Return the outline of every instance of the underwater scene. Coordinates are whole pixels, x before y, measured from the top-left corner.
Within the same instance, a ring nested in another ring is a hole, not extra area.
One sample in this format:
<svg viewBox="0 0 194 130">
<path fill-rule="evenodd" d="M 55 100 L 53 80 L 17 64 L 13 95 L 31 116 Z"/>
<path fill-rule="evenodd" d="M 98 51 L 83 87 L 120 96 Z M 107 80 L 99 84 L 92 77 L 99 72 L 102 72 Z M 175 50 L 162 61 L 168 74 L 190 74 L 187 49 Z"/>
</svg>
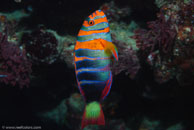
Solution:
<svg viewBox="0 0 194 130">
<path fill-rule="evenodd" d="M 0 129 L 5 130 L 25 130 L 29 129 L 44 130 L 194 130 L 194 0 L 79 0 L 0 0 Z"/>
</svg>

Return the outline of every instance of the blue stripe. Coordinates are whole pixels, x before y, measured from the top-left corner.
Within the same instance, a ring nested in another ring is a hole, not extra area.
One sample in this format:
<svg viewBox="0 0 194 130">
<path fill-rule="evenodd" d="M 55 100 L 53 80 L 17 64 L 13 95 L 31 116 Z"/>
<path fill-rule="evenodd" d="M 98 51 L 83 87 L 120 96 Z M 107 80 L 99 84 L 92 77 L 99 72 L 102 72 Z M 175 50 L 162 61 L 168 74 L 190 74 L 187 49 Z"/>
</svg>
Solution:
<svg viewBox="0 0 194 130">
<path fill-rule="evenodd" d="M 90 27 L 94 27 L 98 26 L 102 24 L 103 25 L 107 25 L 108 28 L 109 24 L 106 22 L 102 22 L 97 24 L 96 24 L 92 26 L 89 26 L 87 27 L 83 25 L 82 27 L 89 28 Z"/>
<path fill-rule="evenodd" d="M 97 31 L 107 29 L 105 28 L 101 28 L 99 29 L 87 30 L 80 29 L 80 30 L 85 31 Z M 108 27 L 107 26 L 107 28 L 108 28 Z"/>
<path fill-rule="evenodd" d="M 101 16 L 96 16 L 93 20 L 104 18 L 107 16 L 105 15 Z"/>
<path fill-rule="evenodd" d="M 84 60 L 75 62 L 76 68 L 78 70 L 82 68 L 97 68 L 107 66 L 110 64 L 111 60 L 110 59 L 96 60 L 90 60 L 86 59 Z"/>
<path fill-rule="evenodd" d="M 101 16 L 97 16 L 92 20 L 94 20 L 106 17 L 105 15 Z"/>
<path fill-rule="evenodd" d="M 78 51 L 86 51 L 84 50 L 89 51 L 105 51 L 103 50 L 97 50 L 85 49 L 80 48 L 80 49 L 75 50 L 75 52 Z"/>
<path fill-rule="evenodd" d="M 79 70 L 78 75 L 84 73 L 93 73 L 106 72 L 111 71 L 109 70 L 94 70 L 96 71 L 92 70 L 90 71 L 80 71 Z"/>
<path fill-rule="evenodd" d="M 110 35 L 110 32 L 103 32 L 99 33 L 93 33 L 88 35 L 78 36 L 80 38 L 89 36 L 102 35 L 106 35 L 106 33 L 109 33 Z"/>
<path fill-rule="evenodd" d="M 92 71 L 86 72 L 88 71 L 82 71 L 84 72 L 79 72 L 77 75 L 77 77 L 79 82 L 83 80 L 92 80 L 105 81 L 109 79 L 109 75 L 110 71 Z"/>
<path fill-rule="evenodd" d="M 109 24 L 106 22 L 102 22 L 97 24 L 96 24 L 92 26 L 89 26 L 87 27 L 83 25 L 81 28 L 81 30 L 88 31 L 96 30 L 97 29 L 101 29 L 109 27 Z"/>
<path fill-rule="evenodd" d="M 83 56 L 75 56 L 79 58 L 84 58 L 84 57 L 89 58 L 93 59 L 92 58 L 96 58 L 100 60 L 102 59 L 100 58 L 110 58 L 108 57 L 95 57 Z M 97 59 L 95 59 L 95 60 L 96 60 Z"/>
<path fill-rule="evenodd" d="M 108 54 L 105 54 L 104 50 L 98 50 L 84 49 L 79 49 L 75 50 L 75 56 L 77 57 L 81 57 L 96 58 L 108 58 L 110 57 L 106 55 Z"/>
<path fill-rule="evenodd" d="M 81 42 L 90 41 L 96 39 L 100 39 L 98 38 L 103 39 L 107 41 L 112 42 L 110 32 L 107 33 L 96 33 L 95 35 L 91 35 L 81 36 L 82 37 L 78 36 L 77 39 L 77 41 Z"/>
<path fill-rule="evenodd" d="M 100 88 L 101 88 L 101 92 L 102 92 L 106 85 L 106 81 L 102 81 L 104 82 L 95 83 L 91 84 L 93 83 L 89 84 L 91 83 L 82 83 L 84 84 L 81 83 L 80 85 L 82 89 L 82 91 L 85 87 L 89 87 L 86 89 L 94 90 L 94 91 L 99 89 Z M 97 86 L 98 86 L 98 87 L 97 88 Z"/>
<path fill-rule="evenodd" d="M 84 40 L 78 40 L 76 41 L 83 42 L 89 41 L 93 40 L 98 39 L 101 37 L 95 37 L 90 39 Z M 112 42 L 111 38 L 108 38 L 104 37 L 106 38 L 101 38 L 101 39 L 105 40 L 109 42 Z"/>
<path fill-rule="evenodd" d="M 91 62 L 96 61 L 98 62 L 98 60 L 108 60 L 109 61 L 111 59 L 99 59 L 95 60 L 85 59 L 84 60 L 80 60 L 75 62 L 76 64 L 84 61 L 93 61 Z"/>
<path fill-rule="evenodd" d="M 109 65 L 105 65 L 107 66 L 99 67 L 94 67 L 96 68 L 92 67 L 84 67 L 77 69 L 76 67 L 76 71 L 85 70 L 90 71 L 98 69 L 100 70 L 108 68 L 107 69 L 109 68 Z"/>
<path fill-rule="evenodd" d="M 106 17 L 106 15 L 102 15 L 104 16 L 96 16 L 96 17 L 92 19 L 88 18 L 90 17 L 86 18 L 86 21 L 94 20 L 99 19 Z M 92 17 L 93 17 L 93 16 L 92 15 Z"/>
<path fill-rule="evenodd" d="M 88 84 L 92 84 L 101 83 L 105 83 L 107 81 L 103 81 L 91 80 L 81 80 L 80 83 L 81 85 Z"/>
</svg>

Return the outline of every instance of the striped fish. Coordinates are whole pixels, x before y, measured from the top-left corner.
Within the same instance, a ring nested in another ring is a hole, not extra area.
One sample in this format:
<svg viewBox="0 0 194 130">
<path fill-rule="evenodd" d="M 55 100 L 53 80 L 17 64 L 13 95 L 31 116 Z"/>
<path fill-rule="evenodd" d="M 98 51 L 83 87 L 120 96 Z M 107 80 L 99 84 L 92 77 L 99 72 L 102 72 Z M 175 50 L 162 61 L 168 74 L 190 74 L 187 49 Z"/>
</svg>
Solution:
<svg viewBox="0 0 194 130">
<path fill-rule="evenodd" d="M 112 74 L 110 68 L 110 64 L 113 58 L 118 62 L 118 54 L 116 46 L 112 42 L 111 38 L 109 25 L 107 19 L 105 15 L 102 10 L 97 10 L 88 17 L 87 17 L 82 26 L 78 34 L 77 40 L 76 42 L 74 55 L 75 65 L 75 69 L 78 87 L 85 100 L 86 104 L 84 112 L 82 119 L 82 123 L 81 127 L 82 129 L 86 126 L 90 124 L 105 125 L 104 115 L 101 107 L 100 103 L 108 94 L 110 90 L 112 82 Z"/>
</svg>

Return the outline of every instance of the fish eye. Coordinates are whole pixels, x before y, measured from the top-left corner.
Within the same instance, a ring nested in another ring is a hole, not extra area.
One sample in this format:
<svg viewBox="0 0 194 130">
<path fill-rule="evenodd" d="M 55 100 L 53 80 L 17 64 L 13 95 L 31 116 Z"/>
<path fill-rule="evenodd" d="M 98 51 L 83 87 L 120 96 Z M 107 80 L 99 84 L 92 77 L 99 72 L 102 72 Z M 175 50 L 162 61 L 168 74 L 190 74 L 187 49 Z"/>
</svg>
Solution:
<svg viewBox="0 0 194 130">
<path fill-rule="evenodd" d="M 90 25 L 94 25 L 94 20 L 91 20 L 87 23 Z"/>
</svg>

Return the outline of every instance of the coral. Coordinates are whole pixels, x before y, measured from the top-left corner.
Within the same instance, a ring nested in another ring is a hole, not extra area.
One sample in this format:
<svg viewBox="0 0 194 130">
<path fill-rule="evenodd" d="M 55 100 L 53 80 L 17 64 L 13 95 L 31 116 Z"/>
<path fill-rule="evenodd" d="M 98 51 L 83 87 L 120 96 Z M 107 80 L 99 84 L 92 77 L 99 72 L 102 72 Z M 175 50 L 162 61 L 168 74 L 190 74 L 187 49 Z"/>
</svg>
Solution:
<svg viewBox="0 0 194 130">
<path fill-rule="evenodd" d="M 58 42 L 57 48 L 58 56 L 59 54 L 59 59 L 63 61 L 67 64 L 68 68 L 73 68 L 74 70 L 73 55 L 74 49 L 76 38 L 76 36 L 66 35 L 62 36 L 57 33 L 56 31 L 50 30 L 49 29 L 45 31 L 54 35 Z"/>
<path fill-rule="evenodd" d="M 176 32 L 175 28 L 172 23 L 171 18 L 167 19 L 166 19 L 164 14 L 161 10 L 158 16 L 158 20 L 150 22 L 148 22 L 148 26 L 150 30 L 141 29 L 137 29 L 135 32 L 135 36 L 133 38 L 137 39 L 136 40 L 137 46 L 141 51 L 143 53 L 144 57 L 146 57 L 152 52 L 159 50 L 159 53 L 162 58 L 164 58 L 164 56 L 169 56 L 172 52 L 174 45 L 174 41 L 176 36 Z"/>
<path fill-rule="evenodd" d="M 74 44 L 75 40 L 76 42 L 76 37 L 70 36 L 71 35 L 67 35 L 63 37 L 62 37 L 60 45 L 61 45 L 60 58 L 65 61 L 65 62 L 68 66 L 70 68 L 74 68 L 73 55 L 75 42 Z"/>
<path fill-rule="evenodd" d="M 126 45 L 131 47 L 135 50 L 137 50 L 136 44 L 135 40 L 130 37 L 134 35 L 133 31 L 138 27 L 136 23 L 133 21 L 131 21 L 130 24 L 128 24 L 121 22 L 119 23 L 115 22 L 111 22 L 110 24 L 110 28 L 112 36 L 113 43 L 117 42 L 115 40 L 119 41 L 126 44 L 125 47 Z"/>
<path fill-rule="evenodd" d="M 194 72 L 194 67 L 193 69 L 194 63 L 194 50 L 193 46 L 194 48 L 193 44 L 192 46 L 186 46 L 182 47 L 181 45 L 181 47 L 177 45 L 176 47 L 177 51 L 178 49 L 180 53 L 173 58 L 172 62 L 168 64 L 170 66 L 168 67 L 175 66 L 179 68 L 184 71 L 189 70 L 187 71 Z"/>
<path fill-rule="evenodd" d="M 171 2 L 170 1 L 162 7 L 158 15 L 158 20 L 154 21 L 148 23 L 149 30 L 141 29 L 136 30 L 134 38 L 136 39 L 136 43 L 139 50 L 140 61 L 145 61 L 153 68 L 154 76 L 155 80 L 159 83 L 163 83 L 168 81 L 169 79 L 176 78 L 181 86 L 186 86 L 194 84 L 192 78 L 194 75 L 193 67 L 194 65 L 193 60 L 194 54 L 193 56 L 194 48 L 193 50 L 194 36 L 193 38 L 194 32 L 194 18 L 192 15 L 194 11 L 194 1 L 190 1 L 189 3 L 181 1 Z"/>
<path fill-rule="evenodd" d="M 4 31 L 4 27 L 6 20 L 6 16 L 0 14 L 0 32 L 3 32 Z"/>
<path fill-rule="evenodd" d="M 85 104 L 83 100 L 81 95 L 77 93 L 72 94 L 71 96 L 68 100 L 68 104 L 72 111 L 74 111 L 74 113 L 81 113 L 84 109 Z"/>
<path fill-rule="evenodd" d="M 105 126 L 90 125 L 88 125 L 88 126 L 83 129 L 85 130 L 129 130 L 131 129 L 127 128 L 126 124 L 121 120 L 109 120 L 107 121 Z"/>
<path fill-rule="evenodd" d="M 172 4 L 176 3 L 179 3 L 188 4 L 192 2 L 192 0 L 155 0 L 155 4 L 156 4 L 158 8 L 163 8 L 161 7 L 174 3 Z"/>
<path fill-rule="evenodd" d="M 188 43 L 194 42 L 194 18 L 193 14 L 194 10 L 194 1 L 193 1 L 189 4 L 180 4 L 180 6 L 181 10 L 177 11 L 177 14 L 179 15 L 178 24 L 177 22 L 178 26 L 178 37 L 177 37 L 181 42 Z"/>
<path fill-rule="evenodd" d="M 54 108 L 50 110 L 43 112 L 39 113 L 38 115 L 44 122 L 50 120 L 56 123 L 57 125 L 62 126 L 64 125 L 66 121 L 67 111 L 66 100 L 62 100 L 59 105 L 58 105 Z"/>
<path fill-rule="evenodd" d="M 184 128 L 182 123 L 179 123 L 175 124 L 171 126 L 168 128 L 166 129 L 169 130 L 184 130 L 186 128 Z"/>
<path fill-rule="evenodd" d="M 14 43 L 17 39 L 16 34 L 15 36 L 16 32 L 16 31 L 18 23 L 17 21 L 13 19 L 9 20 L 6 15 L 0 14 L 0 32 L 2 32 L 6 34 L 8 38 L 8 41 L 13 41 Z"/>
<path fill-rule="evenodd" d="M 17 10 L 12 12 L 6 13 L 4 13 L 0 12 L 0 16 L 1 15 L 7 16 L 5 17 L 10 21 L 14 21 L 12 20 L 16 21 L 14 20 L 18 21 L 22 20 L 21 19 L 29 16 L 29 14 L 28 14 L 23 10 Z"/>
<path fill-rule="evenodd" d="M 137 29 L 137 24 L 133 21 L 128 25 L 125 23 L 110 22 L 110 26 L 112 37 L 112 42 L 117 46 L 119 58 L 119 62 L 113 64 L 112 69 L 113 75 L 117 75 L 122 72 L 125 72 L 126 75 L 130 75 L 128 76 L 133 79 L 136 75 L 138 71 L 140 68 L 139 61 L 136 52 L 137 49 L 135 40 L 130 37 L 134 35 L 133 31 L 136 27 Z"/>
<path fill-rule="evenodd" d="M 55 37 L 52 33 L 48 32 L 41 28 L 38 29 L 30 33 L 24 33 L 21 40 L 21 44 L 23 44 L 24 45 L 27 52 L 27 55 L 31 61 L 35 64 L 46 63 L 44 64 L 49 64 L 53 63 L 58 55 L 57 47 L 58 43 L 57 39 Z"/>
<path fill-rule="evenodd" d="M 133 79 L 133 77 L 134 79 L 137 73 L 140 68 L 140 66 L 138 58 L 135 51 L 129 46 L 128 47 L 126 43 L 125 43 L 115 39 L 115 36 L 113 36 L 113 42 L 117 47 L 119 51 L 118 52 L 119 58 L 119 62 L 114 64 L 113 65 L 112 69 L 113 75 L 116 75 L 123 71 L 125 71 L 126 75 L 130 75 L 128 76 Z"/>
<path fill-rule="evenodd" d="M 83 99 L 81 95 L 82 94 L 76 93 L 73 94 L 68 98 L 66 102 L 68 110 L 67 117 L 67 123 L 69 128 L 74 129 L 80 129 L 81 123 L 80 125 L 82 118 L 83 112 L 85 104 Z M 76 123 L 78 125 L 72 125 Z"/>
<path fill-rule="evenodd" d="M 194 47 L 191 43 L 191 46 L 190 44 L 183 46 L 182 43 L 180 44 L 177 43 L 176 48 L 176 52 L 173 59 L 170 63 L 167 64 L 168 67 L 171 68 L 175 69 L 177 73 L 176 78 L 181 86 L 190 86 L 194 85 L 193 76 L 194 78 Z"/>
<path fill-rule="evenodd" d="M 106 98 L 107 99 L 103 101 L 102 104 L 103 112 L 106 113 L 106 117 L 113 117 L 119 114 L 119 110 L 118 112 L 119 107 L 119 103 L 121 99 L 121 95 L 118 94 L 114 92 L 111 92 L 108 96 L 110 97 Z"/>
<path fill-rule="evenodd" d="M 111 1 L 111 2 L 103 4 L 100 8 L 102 10 L 103 10 L 107 17 L 109 21 L 110 22 L 114 21 L 118 21 L 122 18 L 127 16 L 130 15 L 131 11 L 129 7 L 127 7 L 127 6 L 123 8 L 118 8 L 120 7 L 116 6 L 115 1 Z"/>
<path fill-rule="evenodd" d="M 25 86 L 28 86 L 30 82 L 30 76 L 29 78 L 31 71 L 31 64 L 28 60 L 26 56 L 26 51 L 23 49 L 18 47 L 15 43 L 9 42 L 8 42 L 6 34 L 0 33 L 0 64 L 1 70 L 4 75 L 8 75 L 5 77 L 0 79 L 0 80 L 6 84 L 10 84 L 14 86 L 18 84 L 21 88 Z"/>
<path fill-rule="evenodd" d="M 142 121 L 140 126 L 138 130 L 157 130 L 160 124 L 160 122 L 158 121 L 153 121 L 149 119 L 145 118 L 144 117 L 143 121 Z"/>
<path fill-rule="evenodd" d="M 179 5 L 181 9 L 182 10 L 180 10 L 177 12 L 179 16 L 179 23 L 178 24 L 186 25 L 187 26 L 194 25 L 194 18 L 193 14 L 194 8 L 194 2 L 193 0 L 190 4 L 186 4 L 178 3 L 181 5 Z"/>
<path fill-rule="evenodd" d="M 165 0 L 155 0 L 155 4 L 156 4 L 158 8 L 160 8 L 169 2 Z"/>
<path fill-rule="evenodd" d="M 172 62 L 167 63 L 168 68 L 173 69 L 176 71 L 176 78 L 181 86 L 191 86 L 194 84 L 193 80 L 194 74 L 194 67 L 193 69 L 194 63 L 194 45 L 193 47 L 194 39 L 193 35 L 194 33 L 194 17 L 192 16 L 194 9 L 194 1 L 193 1 L 188 4 L 185 4 L 182 2 L 177 3 L 178 9 L 179 10 L 175 10 L 174 13 L 170 13 L 170 15 L 176 16 L 176 21 L 174 24 L 176 25 L 177 31 L 177 35 L 173 52 L 173 57 L 171 61 Z"/>
<path fill-rule="evenodd" d="M 165 64 L 157 64 L 159 65 L 155 66 L 154 71 L 154 77 L 155 81 L 161 84 L 162 83 L 164 83 L 170 80 L 171 78 L 172 80 L 175 75 L 175 73 L 174 69 L 172 69 L 168 68 Z"/>
</svg>

